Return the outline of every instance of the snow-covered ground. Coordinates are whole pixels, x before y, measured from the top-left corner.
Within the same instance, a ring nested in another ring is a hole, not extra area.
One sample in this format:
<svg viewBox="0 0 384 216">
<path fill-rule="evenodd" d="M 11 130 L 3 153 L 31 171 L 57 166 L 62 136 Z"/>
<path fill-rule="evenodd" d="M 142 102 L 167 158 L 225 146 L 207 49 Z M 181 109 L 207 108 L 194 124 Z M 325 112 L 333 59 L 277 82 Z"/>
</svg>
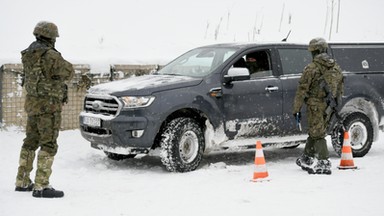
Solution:
<svg viewBox="0 0 384 216">
<path fill-rule="evenodd" d="M 116 216 L 165 215 L 171 216 L 222 215 L 226 216 L 253 215 L 354 215 L 374 216 L 382 215 L 384 208 L 382 204 L 384 172 L 383 173 L 384 155 L 383 134 L 381 134 L 379 142 L 374 143 L 370 152 L 364 158 L 354 158 L 354 163 L 358 166 L 359 170 L 340 170 L 336 168 L 340 161 L 331 148 L 332 175 L 328 176 L 308 174 L 295 165 L 295 159 L 302 151 L 302 146 L 295 149 L 280 149 L 271 147 L 263 148 L 270 181 L 256 182 L 251 181 L 253 175 L 255 151 L 251 150 L 239 152 L 229 151 L 211 153 L 205 156 L 198 170 L 187 173 L 170 173 L 165 170 L 156 151 L 148 156 L 118 162 L 107 159 L 103 153 L 90 147 L 89 143 L 82 138 L 78 130 L 66 131 L 61 132 L 58 141 L 60 148 L 55 160 L 51 180 L 52 186 L 65 191 L 65 197 L 61 199 L 37 199 L 32 197 L 30 192 L 14 192 L 14 185 L 18 162 L 18 156 L 24 133 L 14 129 L 0 131 L 1 148 L 0 155 L 0 216 L 45 215 L 97 216 L 102 215 Z"/>
<path fill-rule="evenodd" d="M 336 170 L 340 160 L 332 150 L 333 175 L 329 176 L 308 175 L 293 163 L 304 147 L 293 149 L 264 148 L 264 152 L 271 181 L 251 183 L 254 167 L 254 150 L 240 152 L 228 151 L 206 155 L 197 171 L 186 173 L 169 173 L 163 167 L 156 153 L 140 158 L 118 162 L 107 159 L 102 152 L 92 149 L 77 130 L 61 132 L 58 140 L 60 147 L 54 165 L 51 182 L 54 187 L 65 191 L 64 199 L 35 199 L 28 193 L 18 193 L 14 191 L 14 185 L 20 148 L 25 134 L 12 128 L 7 131 L 0 129 L 0 216 L 50 215 L 61 216 L 126 216 L 155 215 L 180 216 L 215 215 L 226 216 L 261 215 L 359 215 L 382 215 L 384 211 L 382 201 L 384 173 L 384 134 L 364 158 L 354 158 L 358 170 Z M 7 63 L 20 63 L 20 51 L 26 48 L 34 39 L 31 31 L 39 20 L 53 21 L 58 25 L 60 34 L 56 46 L 66 59 L 74 63 L 89 63 L 93 72 L 107 72 L 110 64 L 138 63 L 163 64 L 194 47 L 211 43 L 256 41 L 279 41 L 292 31 L 288 41 L 307 42 L 314 37 L 322 37 L 336 41 L 384 41 L 384 29 L 382 25 L 384 0 L 355 0 L 341 1 L 339 26 L 336 25 L 338 7 L 334 7 L 334 21 L 331 26 L 331 3 L 337 6 L 338 1 L 300 0 L 199 0 L 191 1 L 169 0 L 69 0 L 63 1 L 41 0 L 2 0 L 0 18 L 0 65 Z"/>
</svg>

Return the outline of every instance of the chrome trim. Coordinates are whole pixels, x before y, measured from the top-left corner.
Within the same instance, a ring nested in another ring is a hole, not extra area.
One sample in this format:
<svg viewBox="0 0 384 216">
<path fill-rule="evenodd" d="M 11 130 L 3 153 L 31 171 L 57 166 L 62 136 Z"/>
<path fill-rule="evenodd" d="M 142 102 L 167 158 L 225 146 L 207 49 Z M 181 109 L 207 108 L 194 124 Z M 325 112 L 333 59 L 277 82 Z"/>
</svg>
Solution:
<svg viewBox="0 0 384 216">
<path fill-rule="evenodd" d="M 107 115 L 114 116 L 118 116 L 123 107 L 123 102 L 119 100 L 116 96 L 107 95 L 103 95 L 87 94 L 85 97 L 84 106 L 84 110 L 87 112 L 97 114 Z M 113 100 L 113 101 L 117 103 L 111 103 L 107 101 Z M 105 111 L 108 113 L 99 112 L 101 111 Z M 114 114 L 110 114 L 110 112 L 114 112 Z M 87 100 L 90 99 L 92 100 Z"/>
</svg>

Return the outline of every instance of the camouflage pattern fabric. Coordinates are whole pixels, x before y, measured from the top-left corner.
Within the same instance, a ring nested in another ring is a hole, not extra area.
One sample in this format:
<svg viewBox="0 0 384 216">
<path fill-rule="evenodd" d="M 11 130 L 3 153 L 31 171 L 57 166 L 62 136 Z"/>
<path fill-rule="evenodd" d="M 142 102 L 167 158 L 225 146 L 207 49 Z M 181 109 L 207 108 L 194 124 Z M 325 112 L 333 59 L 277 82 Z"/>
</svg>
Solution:
<svg viewBox="0 0 384 216">
<path fill-rule="evenodd" d="M 33 168 L 33 163 L 35 156 L 35 151 L 30 150 L 22 148 L 20 153 L 19 162 L 19 166 L 17 175 L 16 180 L 16 186 L 21 187 L 26 187 L 32 183 L 32 182 L 29 175 Z"/>
<path fill-rule="evenodd" d="M 82 90 L 86 90 L 84 89 L 88 90 L 91 86 L 92 82 L 90 78 L 85 74 L 84 73 L 81 77 L 81 79 L 77 84 L 77 91 Z"/>
<path fill-rule="evenodd" d="M 41 98 L 40 102 L 45 100 L 50 101 L 53 110 L 47 112 L 56 112 L 58 108 L 60 111 L 62 103 L 66 97 L 66 89 L 67 89 L 65 81 L 72 79 L 74 72 L 73 66 L 69 62 L 62 58 L 61 54 L 48 44 L 37 41 L 30 45 L 27 49 L 22 51 L 22 59 L 24 70 L 24 85 L 27 92 L 27 96 L 30 98 Z M 36 103 L 35 107 L 26 109 L 27 113 L 34 114 L 39 114 L 45 112 L 40 112 L 47 104 Z"/>
<path fill-rule="evenodd" d="M 24 70 L 24 83 L 27 93 L 24 107 L 28 115 L 26 131 L 26 137 L 21 149 L 18 172 L 16 179 L 16 186 L 21 187 L 25 187 L 31 183 L 30 174 L 33 168 L 33 163 L 35 156 L 35 151 L 39 148 L 36 174 L 35 181 L 35 189 L 42 189 L 49 186 L 49 178 L 52 172 L 52 164 L 58 148 L 57 142 L 61 121 L 61 114 L 62 108 L 66 95 L 65 91 L 66 87 L 65 82 L 70 80 L 73 76 L 74 72 L 72 65 L 62 57 L 60 53 L 50 44 L 45 41 L 37 40 L 30 45 L 26 50 L 22 51 L 22 59 Z"/>
<path fill-rule="evenodd" d="M 343 82 L 341 70 L 334 60 L 326 53 L 323 53 L 316 56 L 313 60 L 313 62 L 306 66 L 300 79 L 293 105 L 293 113 L 299 113 L 304 103 L 307 105 L 307 111 L 309 130 L 309 139 L 307 142 L 308 147 L 305 148 L 309 154 L 315 154 L 320 159 L 327 159 L 329 154 L 327 148 L 325 139 L 327 126 L 328 126 L 328 118 L 325 112 L 328 106 L 325 100 L 326 93 L 323 87 L 320 85 L 323 80 L 325 80 L 331 88 L 334 93 L 335 91 L 335 97 L 340 97 L 343 93 Z M 328 75 L 326 80 L 324 74 Z M 329 72 L 333 70 L 333 73 Z"/>
<path fill-rule="evenodd" d="M 43 150 L 40 150 L 38 154 L 37 170 L 36 171 L 35 182 L 34 189 L 39 190 L 41 190 L 47 187 L 49 187 L 49 178 L 51 175 L 52 171 L 52 167 L 54 159 L 54 157 L 50 153 Z"/>
</svg>

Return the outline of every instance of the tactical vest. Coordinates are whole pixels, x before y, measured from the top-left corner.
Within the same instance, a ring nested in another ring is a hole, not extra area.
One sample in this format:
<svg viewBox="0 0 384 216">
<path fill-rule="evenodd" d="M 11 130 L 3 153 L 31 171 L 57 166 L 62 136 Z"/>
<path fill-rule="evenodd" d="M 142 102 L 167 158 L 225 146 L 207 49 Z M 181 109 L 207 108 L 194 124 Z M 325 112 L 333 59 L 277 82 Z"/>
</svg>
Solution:
<svg viewBox="0 0 384 216">
<path fill-rule="evenodd" d="M 24 71 L 24 86 L 27 92 L 27 94 L 36 97 L 53 97 L 62 100 L 64 94 L 65 88 L 64 90 L 65 85 L 62 80 L 58 79 L 47 78 L 43 72 L 42 57 L 51 48 L 47 47 L 40 47 L 37 49 L 27 49 L 21 52 L 22 56 L 22 60 Z"/>
</svg>

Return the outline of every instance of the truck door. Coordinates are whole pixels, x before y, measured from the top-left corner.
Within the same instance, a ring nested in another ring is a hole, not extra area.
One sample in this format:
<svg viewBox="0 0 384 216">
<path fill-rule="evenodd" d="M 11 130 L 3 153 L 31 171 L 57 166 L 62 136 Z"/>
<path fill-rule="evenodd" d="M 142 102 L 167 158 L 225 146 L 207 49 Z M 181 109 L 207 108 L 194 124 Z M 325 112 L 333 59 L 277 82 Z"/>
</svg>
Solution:
<svg viewBox="0 0 384 216">
<path fill-rule="evenodd" d="M 224 114 L 225 128 L 227 136 L 231 138 L 238 137 L 260 137 L 278 135 L 283 125 L 282 112 L 282 98 L 281 83 L 279 78 L 273 75 L 273 70 L 271 62 L 271 50 L 259 50 L 259 51 L 245 54 L 231 67 L 246 67 L 251 72 L 250 79 L 239 81 L 234 81 L 227 85 L 223 85 L 222 90 L 223 94 L 221 100 Z M 257 64 L 250 63 L 250 61 L 257 62 Z"/>
<path fill-rule="evenodd" d="M 292 114 L 293 103 L 297 88 L 299 80 L 302 74 L 303 69 L 307 65 L 312 61 L 312 57 L 310 53 L 305 46 L 300 47 L 283 47 L 277 49 L 278 54 L 280 74 L 282 88 L 283 102 L 284 129 L 283 130 L 285 134 L 303 134 L 307 132 L 306 106 L 304 105 L 301 110 L 303 118 L 301 122 L 303 131 L 299 131 L 295 120 Z"/>
</svg>

